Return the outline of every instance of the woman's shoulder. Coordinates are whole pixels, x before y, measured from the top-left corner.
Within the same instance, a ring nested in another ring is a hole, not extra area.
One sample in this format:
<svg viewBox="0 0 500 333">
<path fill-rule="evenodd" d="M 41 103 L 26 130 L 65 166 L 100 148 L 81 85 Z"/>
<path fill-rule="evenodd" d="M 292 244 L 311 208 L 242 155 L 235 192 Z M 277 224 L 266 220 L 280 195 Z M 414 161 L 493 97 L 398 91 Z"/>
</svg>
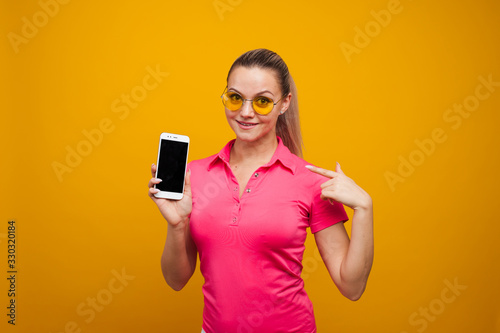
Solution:
<svg viewBox="0 0 500 333">
<path fill-rule="evenodd" d="M 315 164 L 311 163 L 300 157 L 293 154 L 290 155 L 293 155 L 293 162 L 295 166 L 295 174 L 298 176 L 302 177 L 307 180 L 308 183 L 322 183 L 328 180 L 328 178 L 311 171 L 305 167 L 307 166 L 305 165 L 310 165 L 318 167 L 322 167 Z"/>
<path fill-rule="evenodd" d="M 208 168 L 209 165 L 218 157 L 218 153 L 217 153 L 204 158 L 196 159 L 189 162 L 188 163 L 188 168 L 204 168 L 202 167 Z"/>
<path fill-rule="evenodd" d="M 211 164 L 218 159 L 225 159 L 225 156 L 229 156 L 229 152 L 231 145 L 234 141 L 234 138 L 233 140 L 229 141 L 220 151 L 214 154 L 204 158 L 196 159 L 193 160 L 188 163 L 188 168 L 203 168 L 208 169 Z"/>
</svg>

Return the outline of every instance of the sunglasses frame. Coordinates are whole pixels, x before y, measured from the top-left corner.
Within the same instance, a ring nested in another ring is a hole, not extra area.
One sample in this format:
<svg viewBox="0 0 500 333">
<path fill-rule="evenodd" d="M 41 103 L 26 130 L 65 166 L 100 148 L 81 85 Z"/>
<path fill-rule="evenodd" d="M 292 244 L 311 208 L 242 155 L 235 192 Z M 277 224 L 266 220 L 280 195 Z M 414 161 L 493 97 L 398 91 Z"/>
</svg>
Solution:
<svg viewBox="0 0 500 333">
<path fill-rule="evenodd" d="M 246 99 L 240 94 L 236 92 L 234 93 L 238 94 L 242 99 L 242 105 L 237 109 L 233 111 L 234 110 L 230 110 L 230 111 L 235 112 L 242 108 L 244 105 L 245 101 L 252 101 L 252 108 L 254 111 L 255 112 L 260 115 L 265 115 L 263 116 L 270 114 L 274 108 L 274 106 L 280 102 L 286 95 L 287 94 L 283 95 L 275 104 L 274 102 L 271 98 L 267 97 L 266 98 L 270 99 L 273 105 L 273 106 L 269 112 L 264 114 L 260 113 L 259 112 L 255 110 L 253 103 L 255 99 L 261 97 L 266 97 L 264 96 L 258 96 L 253 99 Z M 224 101 L 223 97 L 226 92 L 227 88 L 227 86 L 226 86 L 221 96 L 220 95 L 223 105 L 227 108 L 225 104 L 224 105 Z"/>
</svg>

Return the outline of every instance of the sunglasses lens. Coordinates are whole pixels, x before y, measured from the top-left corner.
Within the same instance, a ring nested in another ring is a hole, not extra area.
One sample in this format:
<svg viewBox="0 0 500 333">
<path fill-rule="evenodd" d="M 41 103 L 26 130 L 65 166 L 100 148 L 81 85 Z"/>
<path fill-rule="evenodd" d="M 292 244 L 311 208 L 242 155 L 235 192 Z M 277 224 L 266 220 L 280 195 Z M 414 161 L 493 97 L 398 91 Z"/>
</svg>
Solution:
<svg viewBox="0 0 500 333">
<path fill-rule="evenodd" d="M 238 94 L 234 92 L 226 92 L 223 96 L 223 103 L 229 110 L 234 111 L 238 110 L 242 105 L 243 101 L 242 97 Z"/>
<path fill-rule="evenodd" d="M 258 97 L 253 100 L 253 104 L 254 110 L 258 113 L 263 115 L 268 114 L 272 110 L 274 105 L 272 100 L 266 97 L 262 96 Z"/>
<path fill-rule="evenodd" d="M 222 97 L 222 101 L 225 107 L 231 111 L 237 111 L 242 107 L 244 99 L 241 95 L 232 91 L 224 93 Z M 252 102 L 253 108 L 256 113 L 263 115 L 270 113 L 274 107 L 273 100 L 267 97 L 261 96 L 257 96 L 259 97 L 254 98 Z"/>
</svg>

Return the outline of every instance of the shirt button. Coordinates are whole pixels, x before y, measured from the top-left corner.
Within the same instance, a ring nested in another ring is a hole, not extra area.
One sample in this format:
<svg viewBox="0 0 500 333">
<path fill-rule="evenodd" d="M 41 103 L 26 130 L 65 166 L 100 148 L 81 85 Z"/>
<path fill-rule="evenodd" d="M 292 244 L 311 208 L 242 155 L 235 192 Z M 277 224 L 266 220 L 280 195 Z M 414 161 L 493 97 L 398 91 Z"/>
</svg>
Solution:
<svg viewBox="0 0 500 333">
<path fill-rule="evenodd" d="M 236 187 L 235 186 L 234 191 L 237 191 L 238 189 L 238 187 Z"/>
<path fill-rule="evenodd" d="M 246 190 L 247 193 L 250 193 L 251 191 L 250 187 L 249 189 L 248 187 Z"/>
<path fill-rule="evenodd" d="M 259 173 L 255 173 L 254 176 L 257 177 L 259 176 Z"/>
<path fill-rule="evenodd" d="M 234 222 L 236 222 L 236 218 L 235 217 L 231 220 Z"/>
</svg>

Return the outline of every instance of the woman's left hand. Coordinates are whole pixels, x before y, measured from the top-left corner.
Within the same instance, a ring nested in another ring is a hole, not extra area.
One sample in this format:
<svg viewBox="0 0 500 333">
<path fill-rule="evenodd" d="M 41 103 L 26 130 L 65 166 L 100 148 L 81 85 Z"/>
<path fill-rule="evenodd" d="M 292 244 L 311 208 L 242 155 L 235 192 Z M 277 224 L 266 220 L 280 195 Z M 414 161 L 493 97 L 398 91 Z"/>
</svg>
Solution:
<svg viewBox="0 0 500 333">
<path fill-rule="evenodd" d="M 308 165 L 307 168 L 311 171 L 329 178 L 331 178 L 321 185 L 322 192 L 321 193 L 321 199 L 325 200 L 327 199 L 333 204 L 332 200 L 343 204 L 355 210 L 361 208 L 366 209 L 372 207 L 372 201 L 370 196 L 350 178 L 346 176 L 339 166 L 341 165 L 337 162 L 335 171 L 328 170 L 313 166 Z"/>
</svg>

